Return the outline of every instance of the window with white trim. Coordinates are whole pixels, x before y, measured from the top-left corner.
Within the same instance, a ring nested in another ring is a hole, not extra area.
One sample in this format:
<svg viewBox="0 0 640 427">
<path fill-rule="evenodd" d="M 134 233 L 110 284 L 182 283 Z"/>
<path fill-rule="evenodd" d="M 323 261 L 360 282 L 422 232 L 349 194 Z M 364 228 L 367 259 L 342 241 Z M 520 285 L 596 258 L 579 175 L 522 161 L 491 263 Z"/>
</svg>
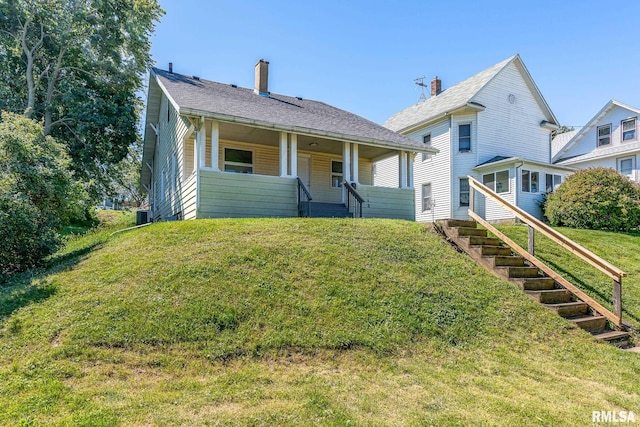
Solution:
<svg viewBox="0 0 640 427">
<path fill-rule="evenodd" d="M 253 151 L 231 148 L 225 148 L 224 157 L 224 171 L 249 174 L 253 174 Z"/>
<path fill-rule="evenodd" d="M 422 212 L 424 212 L 428 210 L 431 210 L 433 206 L 432 201 L 432 188 L 430 183 L 427 183 L 422 185 Z"/>
<path fill-rule="evenodd" d="M 459 207 L 468 207 L 470 198 L 470 190 L 468 178 L 459 178 Z"/>
<path fill-rule="evenodd" d="M 471 123 L 461 124 L 458 127 L 458 132 L 459 152 L 469 152 L 471 149 Z"/>
<path fill-rule="evenodd" d="M 489 188 L 497 193 L 509 193 L 510 189 L 509 170 L 506 170 L 497 172 L 483 175 L 483 184 Z"/>
<path fill-rule="evenodd" d="M 331 160 L 331 186 L 334 188 L 338 188 L 342 186 L 343 176 L 343 161 Z"/>
<path fill-rule="evenodd" d="M 521 175 L 521 189 L 523 192 L 536 193 L 539 191 L 539 172 L 526 170 L 523 169 Z"/>
<path fill-rule="evenodd" d="M 633 179 L 634 167 L 634 162 L 635 158 L 633 157 L 628 157 L 626 158 L 618 159 L 618 170 L 620 174 L 627 176 Z"/>
<path fill-rule="evenodd" d="M 431 141 L 431 134 L 428 134 L 423 136 L 423 143 L 426 147 L 431 148 L 432 148 Z M 432 156 L 431 154 L 423 153 L 422 154 L 422 161 L 431 160 Z"/>
<path fill-rule="evenodd" d="M 636 117 L 622 120 L 621 124 L 622 132 L 622 141 L 631 141 L 636 139 Z"/>
<path fill-rule="evenodd" d="M 555 191 L 559 186 L 562 182 L 562 176 L 560 175 L 550 174 L 546 174 L 546 191 L 547 193 Z"/>
<path fill-rule="evenodd" d="M 600 126 L 597 127 L 597 146 L 599 147 L 606 146 L 611 144 L 611 123 L 606 125 Z"/>
</svg>

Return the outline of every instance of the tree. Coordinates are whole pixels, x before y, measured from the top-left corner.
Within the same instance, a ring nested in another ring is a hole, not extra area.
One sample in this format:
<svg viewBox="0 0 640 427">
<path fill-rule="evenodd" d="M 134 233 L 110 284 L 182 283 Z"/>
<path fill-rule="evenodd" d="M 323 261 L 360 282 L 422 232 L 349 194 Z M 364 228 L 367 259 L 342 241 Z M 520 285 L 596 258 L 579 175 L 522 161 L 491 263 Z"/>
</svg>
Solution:
<svg viewBox="0 0 640 427">
<path fill-rule="evenodd" d="M 559 129 L 558 129 L 552 132 L 552 137 L 554 137 L 561 134 L 573 131 L 575 130 L 574 127 L 570 127 L 562 125 Z"/>
<path fill-rule="evenodd" d="M 72 161 L 71 165 L 79 177 L 94 184 L 94 192 L 99 193 L 109 180 L 108 175 L 111 166 L 119 162 L 127 156 L 129 147 L 137 138 L 136 124 L 141 104 L 135 93 L 142 87 L 143 76 L 151 63 L 149 37 L 163 12 L 156 0 L 16 0 L 0 3 L 0 108 L 23 114 L 27 117 L 43 121 L 44 134 L 53 136 L 67 144 Z"/>
<path fill-rule="evenodd" d="M 0 124 L 0 237 L 0 279 L 9 274 L 39 265 L 45 257 L 55 250 L 60 241 L 57 231 L 65 223 L 82 217 L 88 208 L 84 203 L 86 196 L 83 188 L 74 178 L 68 167 L 70 160 L 64 145 L 57 142 L 50 136 L 44 136 L 43 124 L 13 113 L 2 112 Z"/>
<path fill-rule="evenodd" d="M 599 167 L 579 171 L 569 176 L 563 184 L 554 192 L 548 195 L 545 206 L 545 214 L 552 225 L 563 225 L 576 228 L 597 229 L 604 229 L 616 231 L 627 231 L 640 228 L 640 186 L 612 169 Z"/>
</svg>

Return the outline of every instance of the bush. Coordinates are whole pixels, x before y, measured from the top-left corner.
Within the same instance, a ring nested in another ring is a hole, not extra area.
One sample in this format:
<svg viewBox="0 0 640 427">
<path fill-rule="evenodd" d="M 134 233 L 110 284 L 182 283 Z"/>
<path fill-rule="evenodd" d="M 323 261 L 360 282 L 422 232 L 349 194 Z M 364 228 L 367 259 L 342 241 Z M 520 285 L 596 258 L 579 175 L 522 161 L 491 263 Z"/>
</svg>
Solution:
<svg viewBox="0 0 640 427">
<path fill-rule="evenodd" d="M 545 214 L 552 225 L 562 225 L 576 228 L 595 229 L 603 229 L 615 231 L 628 231 L 640 228 L 640 186 L 612 169 L 599 167 L 579 171 L 570 176 L 566 180 L 555 192 L 548 195 L 545 208 Z"/>
<path fill-rule="evenodd" d="M 3 112 L 0 129 L 0 281 L 10 274 L 40 265 L 47 255 L 55 251 L 60 241 L 57 231 L 66 223 L 74 219 L 82 218 L 86 209 L 86 194 L 80 184 L 75 181 L 68 167 L 70 161 L 63 145 L 51 138 L 43 135 L 42 124 L 19 115 Z"/>
</svg>

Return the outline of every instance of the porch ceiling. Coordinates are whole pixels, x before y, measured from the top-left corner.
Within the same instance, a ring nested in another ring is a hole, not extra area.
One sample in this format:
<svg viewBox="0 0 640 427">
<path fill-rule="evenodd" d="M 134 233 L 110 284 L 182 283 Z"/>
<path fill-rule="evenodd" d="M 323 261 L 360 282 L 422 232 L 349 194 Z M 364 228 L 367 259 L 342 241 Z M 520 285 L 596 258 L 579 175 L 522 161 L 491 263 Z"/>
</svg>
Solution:
<svg viewBox="0 0 640 427">
<path fill-rule="evenodd" d="M 280 132 L 266 129 L 241 125 L 233 123 L 220 122 L 219 127 L 219 139 L 267 145 L 277 147 L 279 146 L 279 136 Z M 305 151 L 318 152 L 342 155 L 343 146 L 341 141 L 336 140 L 304 135 L 298 135 L 298 151 Z M 366 158 L 374 158 L 388 156 L 398 151 L 387 148 L 366 145 L 359 143 L 359 156 Z"/>
</svg>

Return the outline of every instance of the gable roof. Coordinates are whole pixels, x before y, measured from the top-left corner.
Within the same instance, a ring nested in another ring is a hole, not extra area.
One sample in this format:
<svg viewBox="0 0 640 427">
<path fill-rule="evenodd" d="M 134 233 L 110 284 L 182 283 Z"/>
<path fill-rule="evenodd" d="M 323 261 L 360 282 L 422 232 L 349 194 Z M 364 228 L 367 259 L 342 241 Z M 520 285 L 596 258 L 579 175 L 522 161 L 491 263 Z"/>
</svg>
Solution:
<svg viewBox="0 0 640 427">
<path fill-rule="evenodd" d="M 562 133 L 557 135 L 552 139 L 551 147 L 551 151 L 552 159 L 580 130 L 580 128 L 574 130 Z"/>
<path fill-rule="evenodd" d="M 552 151 L 552 161 L 559 161 L 563 154 L 567 153 L 585 134 L 600 122 L 600 121 L 608 112 L 617 107 L 626 109 L 640 115 L 640 109 L 628 105 L 612 99 L 583 127 L 574 133 L 571 138 L 565 141 L 560 139 L 556 144 L 555 139 L 565 134 L 561 134 L 552 141 L 552 150 L 556 147 L 555 151 Z M 565 161 L 569 159 L 561 159 Z"/>
<path fill-rule="evenodd" d="M 477 74 L 445 90 L 438 94 L 398 112 L 385 121 L 384 126 L 396 131 L 403 133 L 410 129 L 419 127 L 463 107 L 470 107 L 478 110 L 482 110 L 486 107 L 474 100 L 481 90 L 485 87 L 503 70 L 511 63 L 515 63 L 524 78 L 527 85 L 543 111 L 549 123 L 557 125 L 557 120 L 549 107 L 518 54 L 509 58 L 484 70 Z"/>
<path fill-rule="evenodd" d="M 181 115 L 211 118 L 219 120 L 277 130 L 362 143 L 400 149 L 404 149 L 434 154 L 438 151 L 427 148 L 419 142 L 394 132 L 362 117 L 321 102 L 271 93 L 265 96 L 255 94 L 253 90 L 170 72 L 154 68 L 151 72 L 151 78 L 155 78 L 160 87 Z"/>
<path fill-rule="evenodd" d="M 475 166 L 472 170 L 477 171 L 488 170 L 500 166 L 504 167 L 505 166 L 512 165 L 516 163 L 521 163 L 522 165 L 526 165 L 539 167 L 545 170 L 557 170 L 567 172 L 575 171 L 575 168 L 561 165 L 546 163 L 525 159 L 521 157 L 511 156 L 513 157 L 501 156 L 494 156 L 494 157 Z"/>
</svg>

